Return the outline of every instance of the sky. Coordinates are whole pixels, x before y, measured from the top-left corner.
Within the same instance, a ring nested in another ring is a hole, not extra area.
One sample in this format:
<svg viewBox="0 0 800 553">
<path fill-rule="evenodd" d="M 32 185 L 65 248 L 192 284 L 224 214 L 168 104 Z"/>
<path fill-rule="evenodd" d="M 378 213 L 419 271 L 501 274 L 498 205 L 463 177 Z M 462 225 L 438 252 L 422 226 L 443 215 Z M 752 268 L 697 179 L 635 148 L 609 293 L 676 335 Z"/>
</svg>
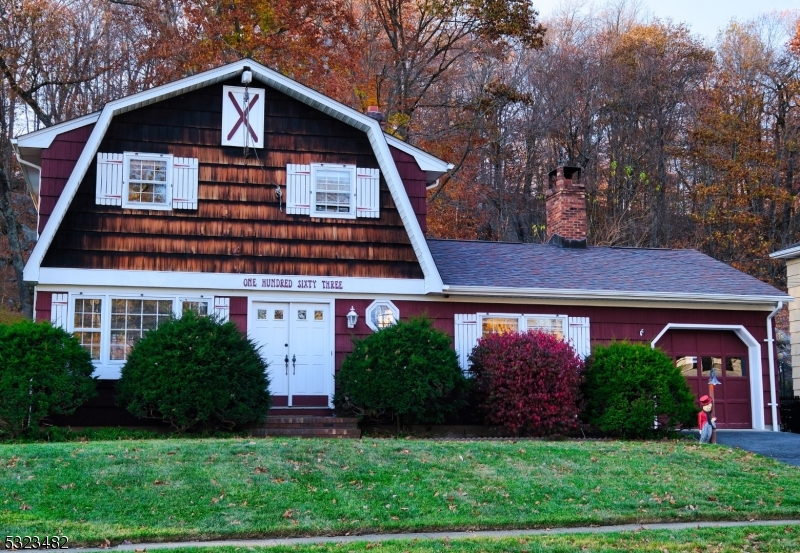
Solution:
<svg viewBox="0 0 800 553">
<path fill-rule="evenodd" d="M 692 31 L 711 41 L 716 37 L 718 30 L 726 26 L 732 18 L 742 21 L 747 21 L 764 12 L 788 10 L 794 9 L 800 11 L 800 0 L 642 0 L 642 4 L 653 16 L 661 18 L 670 18 L 674 21 L 688 24 Z M 534 6 L 545 19 L 555 8 L 561 4 L 562 0 L 531 0 Z M 600 0 L 597 4 L 604 4 Z M 587 0 L 586 4 L 591 3 Z"/>
</svg>

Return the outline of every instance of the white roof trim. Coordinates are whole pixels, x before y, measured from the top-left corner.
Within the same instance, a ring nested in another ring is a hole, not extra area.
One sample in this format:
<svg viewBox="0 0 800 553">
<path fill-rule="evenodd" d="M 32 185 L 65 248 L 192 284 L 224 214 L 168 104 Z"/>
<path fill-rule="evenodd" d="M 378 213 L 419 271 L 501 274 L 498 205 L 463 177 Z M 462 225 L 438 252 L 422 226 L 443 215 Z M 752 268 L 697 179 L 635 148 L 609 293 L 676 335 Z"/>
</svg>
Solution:
<svg viewBox="0 0 800 553">
<path fill-rule="evenodd" d="M 99 119 L 101 112 L 96 112 L 91 114 L 58 124 L 20 136 L 15 139 L 20 148 L 39 148 L 41 149 L 48 148 L 57 135 L 66 132 L 94 123 Z"/>
<path fill-rule="evenodd" d="M 768 257 L 775 259 L 785 259 L 797 257 L 800 257 L 800 244 L 795 246 L 791 247 L 771 253 Z"/>
<path fill-rule="evenodd" d="M 320 110 L 339 120 L 366 132 L 424 275 L 426 292 L 442 292 L 442 281 L 437 269 L 394 162 L 386 138 L 377 121 L 322 94 L 296 82 L 258 63 L 246 59 L 190 77 L 108 103 L 103 109 L 67 183 L 25 267 L 24 278 L 26 282 L 38 282 L 41 263 L 92 161 L 114 115 L 122 113 L 222 81 L 239 74 L 247 67 L 252 71 L 255 78 L 310 106 Z"/>
<path fill-rule="evenodd" d="M 528 297 L 548 299 L 598 299 L 632 301 L 669 301 L 713 303 L 759 304 L 773 304 L 778 301 L 792 301 L 792 297 L 788 295 L 743 295 L 721 294 L 675 293 L 663 292 L 624 292 L 613 290 L 557 289 L 541 288 L 523 288 L 479 286 L 456 286 L 446 285 L 442 287 L 444 293 L 455 295 L 485 296 Z"/>
<path fill-rule="evenodd" d="M 440 175 L 454 168 L 454 165 L 446 162 L 426 152 L 395 137 L 384 133 L 384 136 L 389 145 L 398 149 L 414 157 L 420 169 L 425 172 L 436 173 Z"/>
</svg>

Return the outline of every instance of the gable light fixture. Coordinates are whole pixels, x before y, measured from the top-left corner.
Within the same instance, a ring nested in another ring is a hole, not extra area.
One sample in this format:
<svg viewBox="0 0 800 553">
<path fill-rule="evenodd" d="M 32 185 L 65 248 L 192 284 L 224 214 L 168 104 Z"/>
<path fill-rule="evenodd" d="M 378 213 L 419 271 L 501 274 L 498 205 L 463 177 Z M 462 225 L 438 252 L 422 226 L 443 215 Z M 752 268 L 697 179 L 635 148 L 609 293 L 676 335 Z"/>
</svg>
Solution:
<svg viewBox="0 0 800 553">
<path fill-rule="evenodd" d="M 355 327 L 358 317 L 358 315 L 355 310 L 353 305 L 347 315 L 347 326 L 351 329 Z"/>
</svg>

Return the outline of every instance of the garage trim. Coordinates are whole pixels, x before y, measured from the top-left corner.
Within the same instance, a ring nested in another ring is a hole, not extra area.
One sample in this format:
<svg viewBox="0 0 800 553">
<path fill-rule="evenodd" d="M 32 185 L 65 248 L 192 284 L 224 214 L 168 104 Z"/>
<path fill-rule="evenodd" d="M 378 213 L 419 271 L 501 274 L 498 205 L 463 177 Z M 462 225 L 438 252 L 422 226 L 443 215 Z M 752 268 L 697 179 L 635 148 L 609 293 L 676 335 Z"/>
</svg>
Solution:
<svg viewBox="0 0 800 553">
<path fill-rule="evenodd" d="M 753 430 L 765 430 L 765 422 L 763 400 L 763 386 L 761 345 L 749 332 L 743 325 L 690 324 L 669 323 L 661 330 L 651 342 L 651 347 L 655 349 L 657 342 L 670 330 L 708 330 L 733 331 L 748 348 L 748 356 L 750 368 L 751 412 Z"/>
</svg>

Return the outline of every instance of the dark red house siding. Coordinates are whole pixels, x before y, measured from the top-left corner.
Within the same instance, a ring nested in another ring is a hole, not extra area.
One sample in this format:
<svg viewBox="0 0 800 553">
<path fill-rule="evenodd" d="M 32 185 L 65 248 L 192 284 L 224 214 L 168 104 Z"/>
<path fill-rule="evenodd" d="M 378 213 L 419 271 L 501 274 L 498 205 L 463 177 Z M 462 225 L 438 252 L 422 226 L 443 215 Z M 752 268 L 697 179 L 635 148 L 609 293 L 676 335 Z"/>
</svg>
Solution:
<svg viewBox="0 0 800 553">
<path fill-rule="evenodd" d="M 265 148 L 245 157 L 241 148 L 221 147 L 222 85 L 241 85 L 235 78 L 113 117 L 98 151 L 116 153 L 128 151 L 163 153 L 199 159 L 199 201 L 197 210 L 124 210 L 117 206 L 96 206 L 96 158 L 92 163 L 44 259 L 43 266 L 106 269 L 297 275 L 418 278 L 424 277 L 394 202 L 383 178 L 380 187 L 380 217 L 349 220 L 290 215 L 275 193 L 275 183 L 285 185 L 287 163 L 306 164 L 317 162 L 352 164 L 366 168 L 379 167 L 366 134 L 271 88 L 266 88 L 265 109 Z"/>
<path fill-rule="evenodd" d="M 47 321 L 51 321 L 52 298 L 53 292 L 44 292 L 40 291 L 36 293 L 35 308 L 35 320 L 38 322 Z"/>
<path fill-rule="evenodd" d="M 230 303 L 229 320 L 235 324 L 243 334 L 247 335 L 248 325 L 248 297 L 230 297 Z"/>
<path fill-rule="evenodd" d="M 743 325 L 756 340 L 763 345 L 766 338 L 766 318 L 769 312 L 736 310 L 651 308 L 583 306 L 559 306 L 532 304 L 514 304 L 443 301 L 435 302 L 415 301 L 393 301 L 400 311 L 402 319 L 423 314 L 431 318 L 435 327 L 454 336 L 454 314 L 491 313 L 544 313 L 565 314 L 572 317 L 589 317 L 591 344 L 608 343 L 614 340 L 625 340 L 649 344 L 668 323 L 697 324 Z M 352 351 L 352 339 L 372 333 L 364 321 L 364 311 L 375 298 L 338 300 L 336 304 L 335 333 L 335 351 L 336 369 L 340 368 L 342 360 Z M 762 347 L 762 380 L 764 393 L 765 423 L 771 425 L 769 369 L 766 347 Z M 347 329 L 346 316 L 352 304 L 359 316 L 355 329 Z M 737 346 L 733 350 L 740 351 L 741 347 Z"/>
<path fill-rule="evenodd" d="M 94 127 L 94 123 L 59 134 L 48 148 L 42 151 L 41 158 L 39 224 L 38 231 L 42 232 L 73 170 Z"/>
<path fill-rule="evenodd" d="M 423 232 L 427 233 L 427 201 L 426 178 L 425 173 L 421 170 L 412 156 L 393 147 L 389 147 L 415 214 Z"/>
</svg>

